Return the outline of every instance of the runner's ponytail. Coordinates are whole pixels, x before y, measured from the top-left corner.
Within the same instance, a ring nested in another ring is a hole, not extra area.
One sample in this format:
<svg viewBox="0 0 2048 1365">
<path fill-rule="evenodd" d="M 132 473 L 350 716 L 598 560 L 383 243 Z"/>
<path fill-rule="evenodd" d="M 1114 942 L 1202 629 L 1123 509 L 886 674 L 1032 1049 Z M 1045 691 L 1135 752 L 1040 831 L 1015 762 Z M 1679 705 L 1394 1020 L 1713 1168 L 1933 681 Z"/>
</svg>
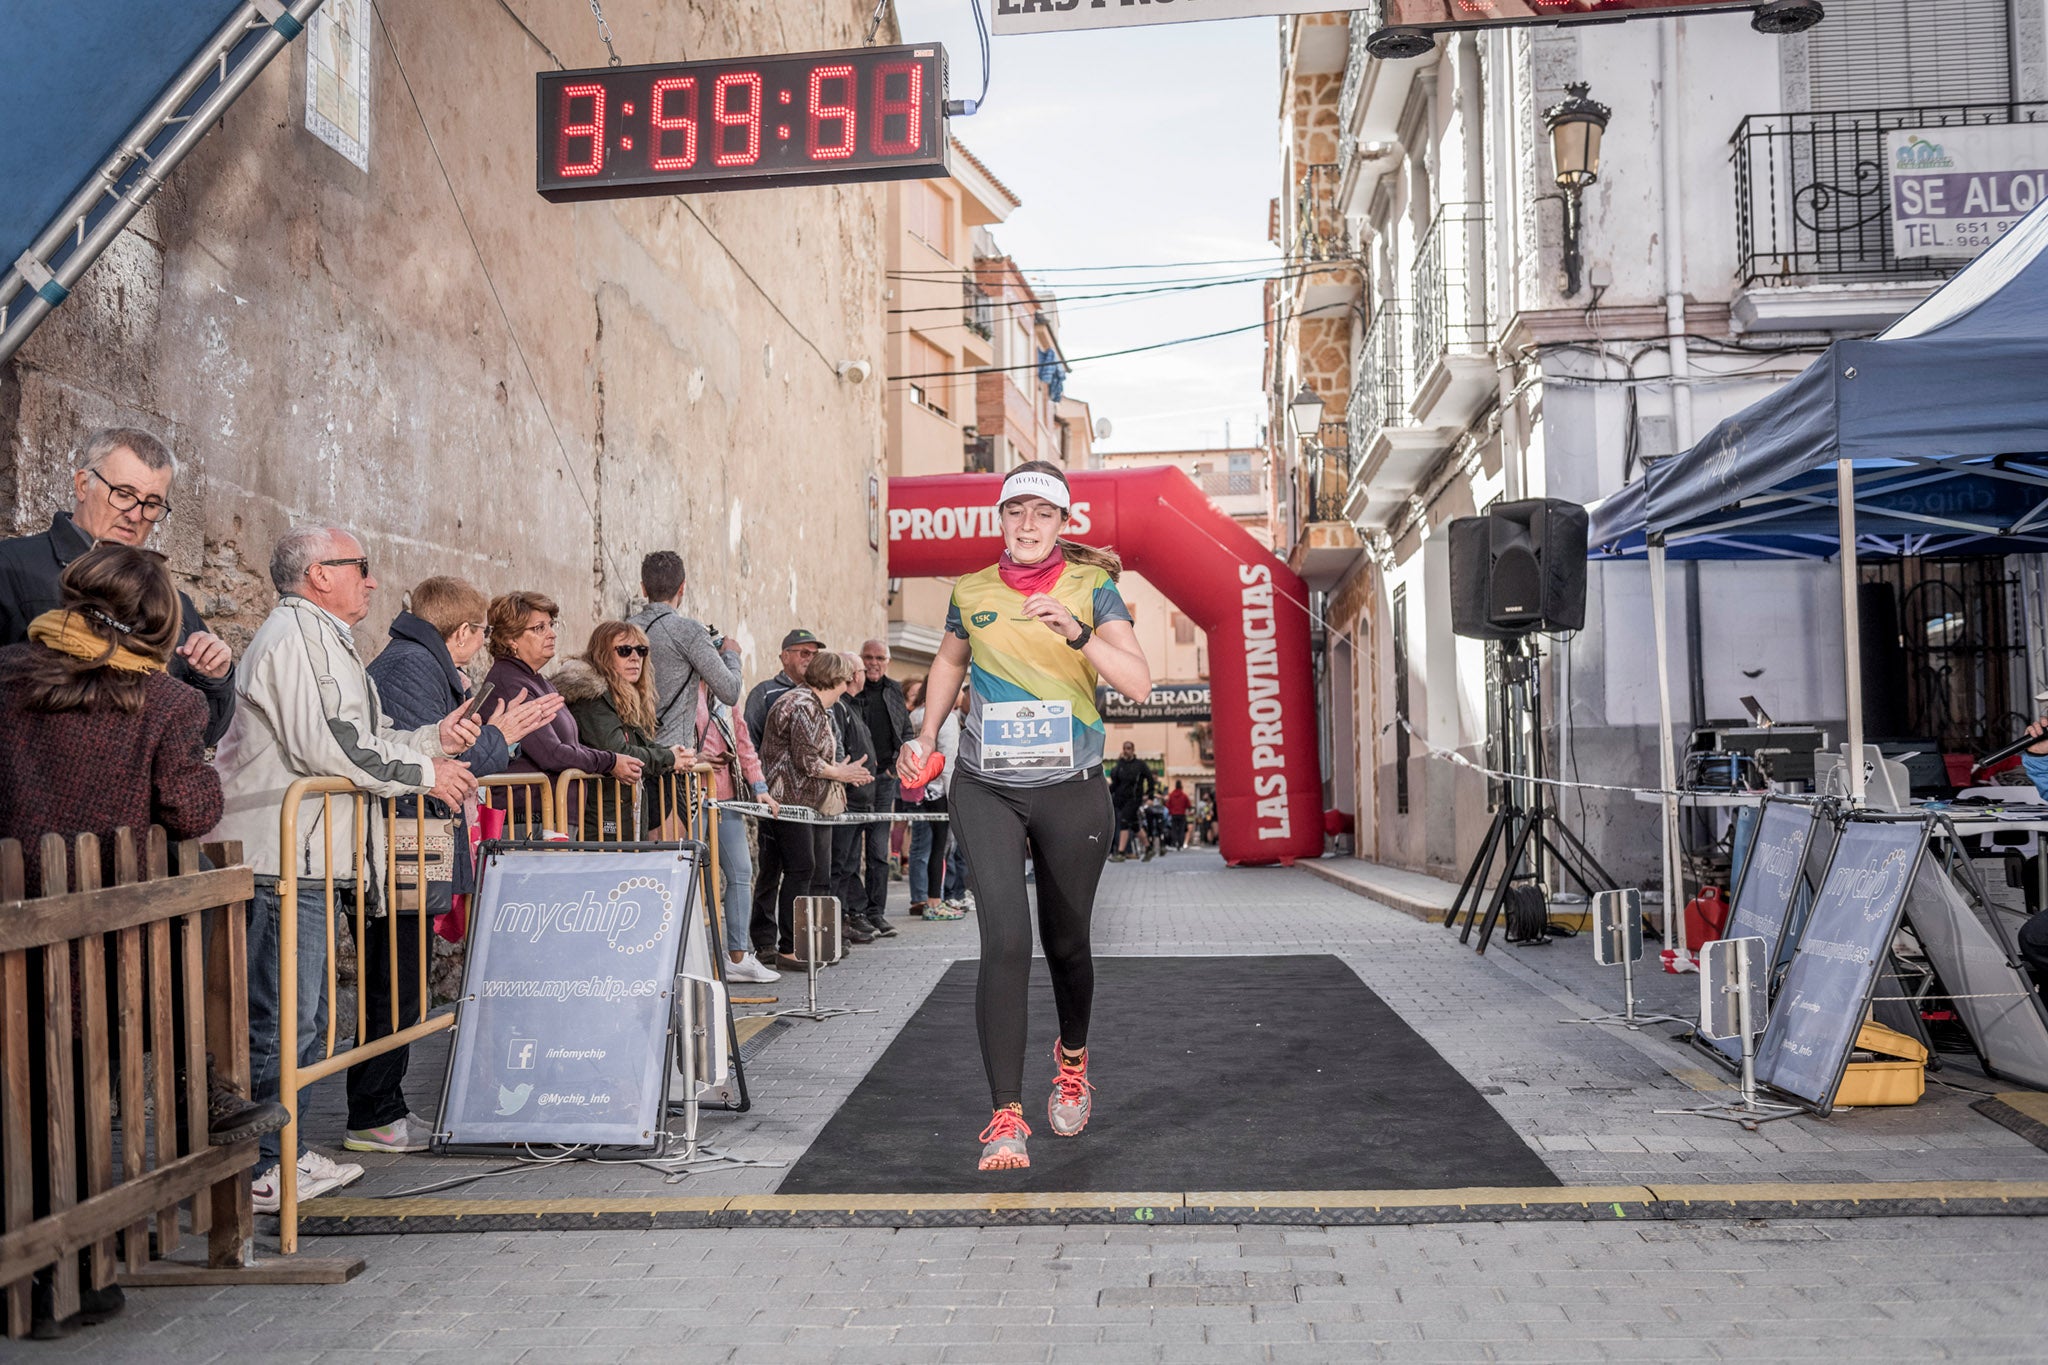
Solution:
<svg viewBox="0 0 2048 1365">
<path fill-rule="evenodd" d="M 1068 562 L 1098 567 L 1105 571 L 1113 582 L 1119 581 L 1123 566 L 1120 557 L 1113 549 L 1082 544 L 1062 537 L 1056 540 L 1056 548 L 1062 552 Z"/>
</svg>

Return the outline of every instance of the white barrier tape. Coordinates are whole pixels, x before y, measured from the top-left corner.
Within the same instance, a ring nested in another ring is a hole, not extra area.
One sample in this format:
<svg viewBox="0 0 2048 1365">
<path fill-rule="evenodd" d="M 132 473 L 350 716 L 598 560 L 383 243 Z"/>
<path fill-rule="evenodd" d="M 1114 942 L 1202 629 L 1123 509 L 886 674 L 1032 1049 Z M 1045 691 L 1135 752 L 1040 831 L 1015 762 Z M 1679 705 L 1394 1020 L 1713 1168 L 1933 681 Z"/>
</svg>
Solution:
<svg viewBox="0 0 2048 1365">
<path fill-rule="evenodd" d="M 1694 791 L 1636 787 L 1549 778 L 1538 778 L 1491 769 L 1456 752 L 1435 745 L 1417 732 L 1406 718 L 1397 718 L 1382 730 L 1398 725 L 1428 752 L 1428 756 L 1452 763 L 1490 777 L 1505 781 L 1530 782 L 1561 789 L 1576 789 L 1685 798 L 1709 793 Z M 1754 795 L 1760 798 L 1768 793 L 1719 792 L 1715 795 Z"/>
<path fill-rule="evenodd" d="M 818 825 L 851 825 L 883 821 L 923 822 L 928 823 L 945 822 L 950 818 L 943 813 L 909 812 L 849 812 L 834 816 L 826 816 L 809 807 L 784 803 L 773 811 L 764 803 L 748 801 L 712 801 L 707 803 L 716 810 L 730 810 L 764 819 L 774 819 L 792 823 Z"/>
</svg>

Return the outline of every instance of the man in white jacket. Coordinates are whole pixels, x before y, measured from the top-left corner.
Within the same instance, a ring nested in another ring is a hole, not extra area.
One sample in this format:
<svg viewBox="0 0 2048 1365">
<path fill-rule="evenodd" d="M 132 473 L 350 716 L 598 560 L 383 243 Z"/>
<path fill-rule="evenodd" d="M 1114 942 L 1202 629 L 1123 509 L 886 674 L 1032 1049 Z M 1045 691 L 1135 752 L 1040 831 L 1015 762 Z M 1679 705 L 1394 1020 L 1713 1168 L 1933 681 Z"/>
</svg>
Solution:
<svg viewBox="0 0 2048 1365">
<path fill-rule="evenodd" d="M 223 819 L 210 838 L 241 841 L 245 859 L 257 875 L 247 940 L 252 1093 L 266 1099 L 280 1098 L 280 874 L 288 869 L 296 880 L 297 1054 L 300 1066 L 314 1061 L 322 1049 L 326 1023 L 327 931 L 323 881 L 328 848 L 336 852 L 335 880 L 353 886 L 356 837 L 351 801 L 314 798 L 300 802 L 294 848 L 281 849 L 280 815 L 287 788 L 301 777 L 334 776 L 383 798 L 426 792 L 457 806 L 476 788 L 468 767 L 452 758 L 473 744 L 481 722 L 458 709 L 436 726 L 398 733 L 385 715 L 349 628 L 365 619 L 376 581 L 359 541 L 346 530 L 310 526 L 289 531 L 274 549 L 269 572 L 281 599 L 250 642 L 236 675 L 237 710 L 214 758 L 226 795 Z M 303 1201 L 360 1178 L 362 1167 L 332 1161 L 309 1147 L 298 1160 L 298 1197 Z M 258 1211 L 275 1212 L 280 1200 L 278 1141 L 265 1136 L 253 1193 Z"/>
</svg>

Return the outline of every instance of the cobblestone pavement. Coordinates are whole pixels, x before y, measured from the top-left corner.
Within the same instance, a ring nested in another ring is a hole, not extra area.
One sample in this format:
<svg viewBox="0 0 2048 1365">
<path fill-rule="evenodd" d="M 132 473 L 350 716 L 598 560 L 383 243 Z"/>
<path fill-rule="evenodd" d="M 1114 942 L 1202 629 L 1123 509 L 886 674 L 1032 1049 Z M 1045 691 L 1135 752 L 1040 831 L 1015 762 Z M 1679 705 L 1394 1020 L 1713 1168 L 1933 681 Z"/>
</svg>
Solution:
<svg viewBox="0 0 2048 1365">
<path fill-rule="evenodd" d="M 1244 1362 L 1901 1359 L 2039 1359 L 2048 1313 L 2037 1284 L 2048 1255 L 2048 1227 L 2038 1220 L 1954 1218 L 1748 1224 L 1531 1224 L 1379 1229 L 1219 1228 L 1066 1228 L 447 1235 L 348 1239 L 372 1267 L 345 1287 L 137 1292 L 125 1317 L 56 1345 L 0 1347 L 19 1360 L 319 1362 L 323 1365 L 632 1362 L 895 1365 L 917 1362 Z"/>
<path fill-rule="evenodd" d="M 202 1362 L 227 1356 L 265 1360 L 1109 1361 L 1790 1358 L 1853 1351 L 1887 1357 L 2038 1358 L 2048 1307 L 2035 1288 L 2048 1248 L 2048 1228 L 2031 1219 L 1955 1218 L 1729 1223 L 1463 1225 L 1419 1228 L 1123 1227 L 478 1234 L 307 1239 L 306 1253 L 367 1256 L 371 1269 L 346 1287 L 137 1291 L 125 1318 L 50 1347 L 0 1346 L 7 1358 Z M 1701 1118 L 1657 1114 L 1726 1084 L 1720 1072 L 1661 1030 L 1625 1031 L 1563 1021 L 1616 1007 L 1619 975 L 1591 968 L 1585 939 L 1475 954 L 1448 933 L 1295 870 L 1225 868 L 1212 853 L 1110 867 L 1096 921 L 1099 953 L 1337 953 L 1459 1068 L 1568 1184 L 2048 1178 L 2048 1155 L 1966 1108 L 1976 1094 L 1933 1084 L 1921 1106 L 1773 1123 L 1755 1135 Z M 781 1029 L 751 1067 L 755 1111 L 705 1116 L 705 1139 L 738 1156 L 794 1160 L 953 959 L 974 955 L 974 921 L 929 924 L 898 918 L 900 937 L 861 949 L 822 977 L 821 1000 L 878 1011 Z M 733 1194 L 772 1191 L 782 1171 L 752 1166 L 672 1178 L 638 1165 L 572 1165 L 495 1174 L 450 1195 Z M 415 1157 L 363 1159 L 371 1174 L 349 1194 L 405 1191 L 506 1163 Z M 339 1082 L 314 1093 L 306 1127 L 317 1143 L 340 1137 Z M 417 1049 L 411 1098 L 432 1113 L 442 1054 Z M 1644 990 L 1663 1008 L 1682 1005 L 1696 982 L 1645 973 Z M 800 1004 L 800 978 L 763 989 Z M 972 1133 L 938 1159 L 970 1159 Z M 1950 1067 L 1956 1085 L 2001 1088 Z"/>
</svg>

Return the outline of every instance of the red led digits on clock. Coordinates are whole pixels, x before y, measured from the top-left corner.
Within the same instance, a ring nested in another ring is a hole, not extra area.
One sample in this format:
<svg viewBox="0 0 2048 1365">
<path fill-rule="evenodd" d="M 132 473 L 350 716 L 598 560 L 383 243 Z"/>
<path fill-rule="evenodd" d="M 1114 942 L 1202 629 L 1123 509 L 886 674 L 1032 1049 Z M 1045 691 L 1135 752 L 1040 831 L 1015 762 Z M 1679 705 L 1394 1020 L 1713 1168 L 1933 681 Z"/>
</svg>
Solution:
<svg viewBox="0 0 2048 1365">
<path fill-rule="evenodd" d="M 651 148 L 651 168 L 662 171 L 688 169 L 696 163 L 698 154 L 697 82 L 694 77 L 672 77 L 658 80 L 653 84 L 650 99 Z M 668 144 L 666 135 L 671 132 L 681 132 L 683 150 L 673 155 L 664 154 Z M 688 111 L 681 114 L 670 114 L 670 110 L 680 104 Z"/>
<path fill-rule="evenodd" d="M 562 122 L 557 139 L 557 174 L 564 177 L 594 176 L 602 172 L 604 164 L 604 133 L 607 89 L 601 84 L 588 83 L 565 86 L 561 93 Z M 589 122 L 571 123 L 571 102 L 584 97 L 593 101 Z M 591 144 L 589 159 L 585 161 L 570 161 L 569 142 L 587 137 Z"/>
<path fill-rule="evenodd" d="M 899 155 L 917 152 L 922 144 L 922 65 L 911 60 L 880 63 L 874 69 L 873 129 L 871 151 L 877 155 Z M 891 98 L 889 93 L 890 80 L 901 77 L 907 92 L 902 98 Z M 903 136 L 889 137 L 892 122 L 898 119 L 902 122 Z"/>
<path fill-rule="evenodd" d="M 760 153 L 763 100 L 763 79 L 759 72 L 737 72 L 720 75 L 715 82 L 712 103 L 713 118 L 719 125 L 714 154 L 715 165 L 722 167 L 751 165 L 758 161 Z M 743 150 L 733 150 L 728 134 L 733 129 L 744 129 L 745 144 Z M 743 91 L 745 106 L 743 110 L 732 109 L 728 92 Z"/>
<path fill-rule="evenodd" d="M 808 89 L 809 155 L 814 160 L 834 160 L 852 157 L 856 146 L 856 114 L 853 101 L 855 68 L 850 64 L 816 67 L 810 72 Z M 828 102 L 823 98 L 825 83 L 835 81 L 841 83 L 841 99 L 835 102 Z M 821 135 L 823 124 L 838 122 L 840 126 L 838 139 L 828 144 Z"/>
</svg>

